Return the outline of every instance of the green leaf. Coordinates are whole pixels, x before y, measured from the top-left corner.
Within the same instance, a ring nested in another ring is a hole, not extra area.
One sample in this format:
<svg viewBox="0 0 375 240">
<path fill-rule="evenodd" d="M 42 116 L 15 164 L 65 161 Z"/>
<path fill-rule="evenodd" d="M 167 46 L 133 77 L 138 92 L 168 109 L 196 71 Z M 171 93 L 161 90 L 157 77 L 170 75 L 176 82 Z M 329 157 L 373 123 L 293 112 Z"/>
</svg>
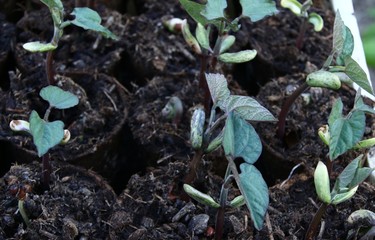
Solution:
<svg viewBox="0 0 375 240">
<path fill-rule="evenodd" d="M 241 63 L 249 61 L 253 59 L 254 59 L 257 54 L 257 51 L 255 50 L 244 50 L 234 53 L 223 53 L 219 55 L 218 59 L 223 62 L 228 63 Z"/>
<path fill-rule="evenodd" d="M 39 0 L 43 3 L 49 8 L 55 8 L 61 11 L 63 11 L 64 10 L 62 2 L 59 0 Z"/>
<path fill-rule="evenodd" d="M 31 52 L 42 52 L 51 51 L 57 48 L 57 45 L 55 45 L 51 43 L 42 43 L 38 41 L 34 42 L 30 42 L 23 44 L 23 48 L 28 51 Z"/>
<path fill-rule="evenodd" d="M 225 113 L 226 112 L 230 112 L 234 111 L 240 115 L 240 116 L 246 120 L 253 121 L 276 121 L 276 118 L 265 108 L 259 104 L 256 100 L 252 98 L 247 96 L 231 95 L 227 100 Z"/>
<path fill-rule="evenodd" d="M 262 145 L 258 135 L 252 125 L 247 122 L 242 118 L 236 114 L 230 113 L 226 121 L 224 132 L 223 141 L 223 147 L 226 155 L 235 158 L 242 157 L 247 163 L 252 164 L 257 161 L 261 153 L 262 149 Z"/>
<path fill-rule="evenodd" d="M 345 187 L 349 188 L 351 187 L 350 184 L 353 180 L 355 176 L 357 170 L 360 166 L 360 162 L 362 158 L 362 155 L 353 160 L 352 162 L 348 164 L 345 168 L 340 174 L 337 179 L 334 187 L 337 192 L 339 192 L 339 189 L 345 188 Z"/>
<path fill-rule="evenodd" d="M 350 30 L 346 25 L 345 28 L 345 34 L 344 44 L 342 50 L 342 51 L 338 56 L 336 60 L 337 64 L 342 65 L 342 66 L 345 65 L 345 57 L 350 56 L 351 56 L 354 48 L 354 39 L 352 34 Z"/>
<path fill-rule="evenodd" d="M 374 95 L 374 93 L 368 79 L 366 74 L 364 71 L 356 61 L 349 56 L 348 55 L 345 59 L 345 72 L 351 80 L 357 84 L 369 93 L 373 95 Z"/>
<path fill-rule="evenodd" d="M 332 126 L 334 122 L 338 119 L 343 117 L 342 113 L 343 109 L 343 104 L 341 98 L 337 98 L 339 99 L 336 99 L 333 105 L 331 112 L 329 116 L 328 122 L 329 126 Z"/>
<path fill-rule="evenodd" d="M 40 118 L 36 111 L 32 111 L 29 119 L 30 125 L 30 132 L 33 137 L 33 141 L 37 148 L 38 156 L 40 157 L 47 153 L 49 149 L 55 146 L 60 143 L 63 138 L 64 134 L 64 123 L 61 121 L 47 122 Z"/>
<path fill-rule="evenodd" d="M 261 229 L 263 225 L 264 217 L 266 213 L 269 203 L 269 199 L 268 188 L 260 172 L 252 165 L 245 163 L 240 165 L 241 172 L 239 176 L 241 182 L 237 183 L 241 192 L 244 197 L 252 219 L 254 221 L 254 225 L 257 230 Z"/>
<path fill-rule="evenodd" d="M 209 31 L 205 29 L 203 25 L 198 22 L 195 35 L 196 35 L 196 38 L 200 45 L 202 47 L 207 50 L 212 51 L 210 46 L 209 43 Z"/>
<path fill-rule="evenodd" d="M 207 0 L 207 4 L 205 5 L 204 10 L 200 13 L 209 20 L 220 19 L 225 19 L 224 13 L 224 9 L 227 7 L 227 3 L 226 0 Z"/>
<path fill-rule="evenodd" d="M 201 4 L 188 0 L 179 0 L 181 4 L 183 7 L 187 12 L 194 20 L 194 21 L 198 23 L 198 22 L 204 26 L 209 25 L 207 24 L 212 24 L 216 26 L 218 28 L 220 27 L 221 21 L 219 20 L 212 20 L 210 21 L 204 17 L 201 13 L 204 10 L 205 6 L 206 5 Z"/>
<path fill-rule="evenodd" d="M 365 128 L 365 114 L 360 111 L 355 111 L 345 118 L 340 118 L 334 121 L 334 122 L 330 127 L 330 131 L 331 135 L 329 147 L 329 156 L 331 160 L 335 159 L 339 156 L 355 146 L 355 144 L 361 140 L 364 134 Z"/>
<path fill-rule="evenodd" d="M 187 184 L 184 184 L 183 187 L 185 192 L 192 198 L 198 202 L 207 206 L 209 206 L 215 208 L 219 208 L 220 206 L 212 197 L 206 194 L 201 192 L 193 187 Z"/>
<path fill-rule="evenodd" d="M 225 52 L 233 45 L 235 41 L 235 37 L 232 35 L 227 35 L 225 36 L 224 36 L 220 45 L 219 55 L 220 54 L 221 54 Z"/>
<path fill-rule="evenodd" d="M 47 86 L 40 91 L 40 95 L 44 100 L 48 101 L 51 106 L 56 108 L 59 109 L 66 109 L 74 106 L 78 104 L 79 100 L 75 95 L 67 91 L 65 91 L 55 86 Z"/>
<path fill-rule="evenodd" d="M 276 6 L 275 1 L 271 0 L 239 0 L 243 10 L 242 15 L 243 15 L 250 18 L 252 22 L 256 22 L 256 21 L 260 20 L 269 15 L 272 15 L 278 12 L 276 8 Z"/>
<path fill-rule="evenodd" d="M 346 35 L 346 31 L 345 27 L 346 27 L 344 23 L 341 18 L 339 11 L 337 11 L 336 14 L 335 23 L 334 21 L 333 40 L 333 50 L 337 52 L 339 55 L 342 52 Z"/>
<path fill-rule="evenodd" d="M 205 74 L 207 83 L 211 94 L 212 99 L 214 104 L 222 109 L 225 108 L 225 102 L 229 96 L 230 92 L 227 86 L 227 81 L 223 74 L 216 74 L 208 73 L 210 74 Z"/>
<path fill-rule="evenodd" d="M 284 8 L 286 8 L 293 12 L 295 15 L 299 16 L 301 14 L 302 4 L 300 3 L 296 0 L 281 0 L 280 5 Z"/>
<path fill-rule="evenodd" d="M 356 192 L 358 188 L 358 186 L 357 186 L 353 188 L 348 190 L 348 191 L 341 193 L 335 194 L 332 198 L 331 204 L 332 204 L 336 205 L 345 201 L 351 198 Z"/>
<path fill-rule="evenodd" d="M 235 208 L 241 207 L 242 205 L 246 204 L 245 199 L 243 196 L 244 195 L 241 195 L 236 197 L 230 202 L 229 206 Z"/>
<path fill-rule="evenodd" d="M 330 183 L 328 171 L 326 166 L 323 162 L 319 161 L 317 166 L 314 172 L 314 181 L 316 192 L 320 200 L 328 204 L 331 202 L 330 185 Z"/>
<path fill-rule="evenodd" d="M 362 111 L 366 113 L 373 114 L 375 114 L 375 109 L 370 106 L 366 105 L 363 101 L 363 99 L 361 93 L 361 89 L 358 89 L 355 99 L 354 108 L 356 110 Z"/>
<path fill-rule="evenodd" d="M 97 12 L 89 8 L 83 7 L 85 8 L 74 8 L 73 12 L 70 14 L 75 16 L 75 20 L 69 22 L 86 30 L 92 30 L 98 32 L 107 38 L 111 38 L 115 40 L 119 39 L 109 30 L 105 27 L 101 25 L 101 18 Z"/>
<path fill-rule="evenodd" d="M 322 30 L 324 26 L 324 22 L 322 18 L 319 14 L 312 12 L 314 13 L 310 13 L 308 17 L 308 21 L 312 24 L 313 24 L 314 28 L 314 31 L 318 32 Z"/>
</svg>

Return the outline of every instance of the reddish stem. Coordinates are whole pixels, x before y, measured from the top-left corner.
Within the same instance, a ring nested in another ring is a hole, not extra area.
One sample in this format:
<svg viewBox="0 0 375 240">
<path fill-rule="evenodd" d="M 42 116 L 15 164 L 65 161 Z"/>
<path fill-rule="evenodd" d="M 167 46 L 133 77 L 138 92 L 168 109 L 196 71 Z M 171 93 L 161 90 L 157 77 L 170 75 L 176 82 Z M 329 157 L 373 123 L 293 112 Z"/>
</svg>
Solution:
<svg viewBox="0 0 375 240">
<path fill-rule="evenodd" d="M 53 68 L 53 55 L 52 51 L 48 51 L 46 57 L 46 73 L 49 86 L 50 85 L 55 85 L 55 80 L 54 78 L 55 72 Z"/>
<path fill-rule="evenodd" d="M 298 36 L 296 42 L 296 47 L 300 50 L 301 50 L 303 46 L 305 33 L 307 28 L 307 22 L 305 18 L 303 18 L 300 28 Z"/>
<path fill-rule="evenodd" d="M 305 81 L 301 86 L 294 91 L 293 94 L 289 96 L 282 107 L 282 108 L 279 114 L 277 128 L 277 137 L 282 140 L 284 139 L 285 133 L 286 117 L 288 113 L 291 106 L 295 101 L 303 92 L 309 88 L 308 84 Z"/>
<path fill-rule="evenodd" d="M 315 239 L 315 235 L 316 237 L 318 227 L 321 221 L 321 219 L 326 210 L 326 209 L 328 206 L 328 204 L 324 203 L 322 203 L 311 222 L 305 236 L 305 240 L 311 240 Z"/>
</svg>

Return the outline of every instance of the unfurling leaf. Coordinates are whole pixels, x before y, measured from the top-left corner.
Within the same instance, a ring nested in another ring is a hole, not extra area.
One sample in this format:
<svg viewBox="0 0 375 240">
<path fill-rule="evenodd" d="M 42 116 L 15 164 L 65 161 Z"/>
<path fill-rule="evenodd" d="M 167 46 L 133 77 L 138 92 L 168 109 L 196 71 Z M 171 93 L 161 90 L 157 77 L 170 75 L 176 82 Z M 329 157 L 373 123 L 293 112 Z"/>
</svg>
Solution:
<svg viewBox="0 0 375 240">
<path fill-rule="evenodd" d="M 195 53 L 200 54 L 202 53 L 200 46 L 197 40 L 192 34 L 190 31 L 190 29 L 186 19 L 182 21 L 182 33 L 185 40 L 189 47 L 191 47 Z"/>
<path fill-rule="evenodd" d="M 312 24 L 314 25 L 314 31 L 318 32 L 322 30 L 324 25 L 324 22 L 322 18 L 319 14 L 315 13 L 310 13 L 308 17 L 308 21 Z"/>
<path fill-rule="evenodd" d="M 184 184 L 183 187 L 185 192 L 192 198 L 198 202 L 207 206 L 209 206 L 215 208 L 219 208 L 220 206 L 212 197 L 206 194 L 201 192 L 193 187 L 187 184 Z"/>
<path fill-rule="evenodd" d="M 330 185 L 330 183 L 328 171 L 326 166 L 323 162 L 319 161 L 314 173 L 314 180 L 316 192 L 320 200 L 328 204 L 331 202 Z"/>
<path fill-rule="evenodd" d="M 293 12 L 295 15 L 299 16 L 301 14 L 302 4 L 296 0 L 281 0 L 280 5 L 284 8 L 286 8 Z"/>
<path fill-rule="evenodd" d="M 190 139 L 193 149 L 197 150 L 201 148 L 203 139 L 204 129 L 205 117 L 205 113 L 203 109 L 199 108 L 196 108 L 194 112 L 191 119 L 191 126 L 190 124 L 191 130 Z"/>
</svg>

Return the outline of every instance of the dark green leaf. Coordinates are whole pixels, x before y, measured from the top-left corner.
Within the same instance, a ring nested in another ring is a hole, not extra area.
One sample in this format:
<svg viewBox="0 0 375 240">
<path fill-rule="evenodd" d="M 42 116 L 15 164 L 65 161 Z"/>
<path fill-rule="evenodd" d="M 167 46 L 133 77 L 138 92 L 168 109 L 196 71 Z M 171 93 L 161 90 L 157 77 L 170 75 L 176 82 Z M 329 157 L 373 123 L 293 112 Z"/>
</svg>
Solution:
<svg viewBox="0 0 375 240">
<path fill-rule="evenodd" d="M 30 123 L 30 132 L 33 137 L 33 141 L 37 148 L 38 156 L 40 157 L 46 153 L 47 153 L 49 149 L 55 146 L 60 143 L 63 138 L 64 134 L 64 123 L 61 121 L 47 122 L 40 118 L 36 111 L 32 111 L 29 121 Z"/>
<path fill-rule="evenodd" d="M 257 161 L 261 153 L 262 149 L 262 145 L 258 135 L 253 127 L 247 122 L 237 114 L 231 113 L 228 117 L 226 121 L 224 132 L 223 140 L 223 144 L 224 150 L 226 155 L 230 156 L 234 159 L 235 158 L 242 157 L 247 163 L 252 164 Z"/>
<path fill-rule="evenodd" d="M 75 16 L 74 20 L 69 22 L 75 25 L 83 28 L 86 30 L 92 30 L 98 32 L 107 38 L 111 38 L 115 40 L 119 39 L 109 30 L 105 27 L 101 25 L 101 18 L 97 12 L 89 8 L 83 7 L 85 8 L 74 8 L 73 12 L 71 14 Z"/>
<path fill-rule="evenodd" d="M 373 91 L 366 74 L 364 71 L 356 61 L 349 56 L 348 55 L 345 59 L 345 72 L 351 80 L 357 84 L 369 93 L 373 95 Z"/>
<path fill-rule="evenodd" d="M 354 109 L 357 110 L 365 112 L 371 114 L 375 114 L 375 110 L 370 106 L 366 105 L 363 101 L 361 93 L 361 89 L 358 89 L 356 96 L 354 105 Z"/>
<path fill-rule="evenodd" d="M 337 98 L 339 99 L 336 99 L 333 105 L 331 112 L 329 116 L 328 123 L 331 128 L 333 124 L 337 119 L 338 119 L 343 117 L 342 113 L 343 109 L 343 104 L 341 98 Z"/>
<path fill-rule="evenodd" d="M 352 34 L 350 30 L 346 25 L 345 27 L 345 37 L 342 52 L 338 55 L 337 60 L 336 59 L 338 65 L 345 65 L 345 57 L 347 56 L 351 56 L 354 48 L 354 39 Z"/>
<path fill-rule="evenodd" d="M 234 111 L 240 115 L 240 116 L 246 120 L 253 121 L 276 121 L 276 118 L 265 108 L 259 104 L 256 100 L 248 96 L 230 95 L 227 101 L 226 112 L 229 112 Z"/>
<path fill-rule="evenodd" d="M 334 21 L 333 40 L 333 50 L 337 52 L 340 55 L 343 49 L 346 35 L 346 27 L 344 23 L 341 18 L 339 11 L 337 11 L 336 14 L 335 23 Z"/>
<path fill-rule="evenodd" d="M 237 183 L 243 196 L 244 196 L 246 203 L 251 215 L 252 220 L 254 221 L 254 225 L 257 230 L 261 229 L 263 225 L 264 217 L 266 213 L 269 203 L 269 199 L 268 188 L 260 172 L 252 165 L 245 163 L 240 165 L 241 172 L 240 175 L 240 183 Z"/>
<path fill-rule="evenodd" d="M 361 111 L 355 111 L 345 118 L 340 118 L 335 121 L 330 127 L 330 131 L 331 135 L 329 147 L 329 155 L 331 160 L 335 159 L 340 155 L 344 153 L 348 150 L 354 147 L 356 143 L 362 139 L 365 129 L 365 114 Z"/>
<path fill-rule="evenodd" d="M 204 10 L 205 6 L 206 5 L 201 4 L 188 0 L 179 0 L 184 9 L 186 10 L 189 15 L 193 18 L 195 22 L 200 23 L 204 26 L 209 25 L 207 24 L 212 24 L 219 28 L 221 23 L 221 20 L 211 20 L 211 21 L 205 18 L 201 13 Z"/>
<path fill-rule="evenodd" d="M 66 109 L 74 106 L 78 104 L 79 101 L 77 97 L 73 94 L 67 91 L 65 91 L 55 86 L 47 86 L 40 91 L 40 95 L 44 100 L 48 101 L 51 106 L 56 108 L 59 109 Z"/>
<path fill-rule="evenodd" d="M 275 1 L 271 0 L 240 0 L 240 3 L 242 7 L 242 15 L 243 15 L 250 18 L 252 22 L 256 22 L 256 21 L 260 20 L 269 15 L 272 15 L 278 12 L 276 8 L 276 6 Z"/>
<path fill-rule="evenodd" d="M 209 20 L 220 19 L 220 18 L 223 19 L 225 18 L 224 14 L 224 10 L 227 6 L 227 4 L 226 0 L 208 0 L 206 6 L 205 4 L 204 10 L 200 13 Z"/>
<path fill-rule="evenodd" d="M 339 192 L 339 189 L 342 188 L 349 187 L 349 185 L 352 181 L 354 178 L 355 174 L 357 170 L 360 166 L 360 162 L 362 158 L 362 155 L 353 160 L 352 162 L 348 164 L 345 168 L 340 174 L 337 179 L 338 181 L 338 185 L 336 186 L 335 184 L 336 191 Z"/>
</svg>

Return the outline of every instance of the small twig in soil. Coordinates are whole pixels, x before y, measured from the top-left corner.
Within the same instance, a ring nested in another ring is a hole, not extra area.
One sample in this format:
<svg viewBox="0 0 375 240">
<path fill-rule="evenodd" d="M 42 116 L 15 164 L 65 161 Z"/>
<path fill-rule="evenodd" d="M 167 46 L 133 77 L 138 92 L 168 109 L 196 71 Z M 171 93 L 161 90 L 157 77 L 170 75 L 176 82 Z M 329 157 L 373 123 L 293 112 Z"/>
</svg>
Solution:
<svg viewBox="0 0 375 240">
<path fill-rule="evenodd" d="M 319 233 L 317 237 L 317 240 L 321 240 L 323 236 L 325 229 L 325 222 L 323 219 L 321 222 L 321 225 Z"/>
<path fill-rule="evenodd" d="M 109 99 L 113 106 L 115 111 L 116 111 L 117 113 L 118 109 L 114 101 L 107 92 L 106 90 L 103 90 L 104 93 L 108 99 Z"/>
<path fill-rule="evenodd" d="M 267 213 L 265 218 L 266 224 L 268 230 L 269 240 L 274 240 L 273 233 L 272 225 L 270 221 L 269 214 Z"/>
</svg>

